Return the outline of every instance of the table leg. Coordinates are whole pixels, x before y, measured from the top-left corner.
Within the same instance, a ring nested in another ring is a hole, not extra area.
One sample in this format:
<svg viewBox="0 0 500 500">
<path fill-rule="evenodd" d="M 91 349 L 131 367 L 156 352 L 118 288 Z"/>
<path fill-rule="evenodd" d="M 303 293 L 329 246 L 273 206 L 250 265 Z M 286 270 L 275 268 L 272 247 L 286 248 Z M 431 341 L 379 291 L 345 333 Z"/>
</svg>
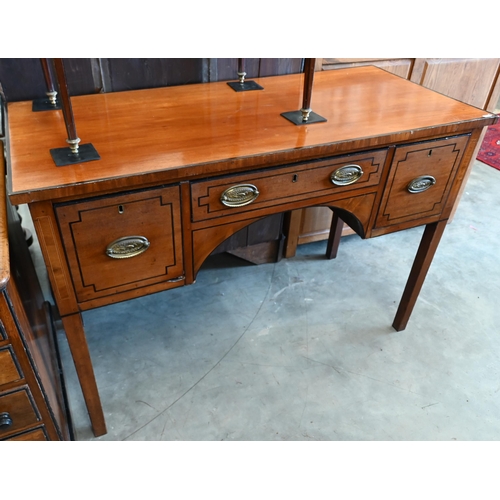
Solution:
<svg viewBox="0 0 500 500">
<path fill-rule="evenodd" d="M 93 432 L 96 437 L 107 433 L 105 421 L 94 373 L 91 359 L 85 335 L 82 319 L 80 313 L 61 317 L 66 334 L 70 350 L 73 358 L 92 426 Z"/>
<path fill-rule="evenodd" d="M 303 209 L 297 209 L 287 212 L 284 221 L 284 232 L 286 236 L 284 247 L 283 254 L 285 258 L 291 258 L 295 256 L 298 244 L 298 239 L 300 232 L 300 226 L 302 215 Z"/>
<path fill-rule="evenodd" d="M 327 246 L 326 255 L 327 259 L 332 259 L 336 258 L 342 234 L 344 223 L 336 213 L 334 210 L 331 225 Z"/>
<path fill-rule="evenodd" d="M 401 331 L 405 329 L 432 261 L 436 250 L 447 223 L 447 219 L 434 223 L 428 224 L 425 229 L 404 291 L 394 320 L 393 325 L 396 331 Z"/>
</svg>

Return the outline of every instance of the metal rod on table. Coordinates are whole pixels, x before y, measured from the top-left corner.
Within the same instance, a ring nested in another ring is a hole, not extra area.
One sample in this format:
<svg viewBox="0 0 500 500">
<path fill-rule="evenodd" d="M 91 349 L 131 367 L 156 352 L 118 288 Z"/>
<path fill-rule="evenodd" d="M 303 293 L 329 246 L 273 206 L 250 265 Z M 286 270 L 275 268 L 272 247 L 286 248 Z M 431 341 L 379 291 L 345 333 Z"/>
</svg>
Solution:
<svg viewBox="0 0 500 500">
<path fill-rule="evenodd" d="M 242 85 L 244 82 L 246 74 L 245 69 L 245 59 L 241 58 L 238 58 L 238 72 L 237 72 L 239 79 L 239 81 Z"/>
<path fill-rule="evenodd" d="M 47 90 L 46 95 L 48 96 L 50 104 L 53 106 L 57 106 L 57 91 L 55 90 L 55 86 L 52 77 L 49 66 L 48 59 L 44 58 L 40 58 L 41 63 L 46 84 Z"/>
<path fill-rule="evenodd" d="M 327 119 L 312 111 L 311 106 L 311 101 L 313 86 L 316 59 L 312 58 L 306 58 L 304 61 L 304 80 L 302 98 L 302 108 L 298 110 L 281 113 L 281 115 L 296 125 L 307 125 L 317 123 L 326 122 Z"/>
<path fill-rule="evenodd" d="M 245 59 L 241 58 L 238 58 L 237 72 L 239 79 L 238 81 L 231 81 L 226 83 L 235 91 L 238 92 L 256 90 L 263 90 L 263 87 L 258 84 L 254 81 L 250 80 L 244 80 L 247 74 L 245 70 Z"/>
<path fill-rule="evenodd" d="M 314 78 L 315 58 L 306 58 L 304 62 L 304 71 L 305 75 L 304 78 L 303 101 L 301 112 L 303 121 L 307 121 L 312 110 L 311 107 L 311 101 L 313 84 Z"/>
<path fill-rule="evenodd" d="M 77 134 L 75 122 L 70 98 L 68 90 L 66 77 L 63 63 L 63 59 L 54 59 L 54 64 L 60 92 L 62 109 L 68 136 L 67 142 L 73 154 L 77 155 L 78 153 L 80 139 Z"/>
</svg>

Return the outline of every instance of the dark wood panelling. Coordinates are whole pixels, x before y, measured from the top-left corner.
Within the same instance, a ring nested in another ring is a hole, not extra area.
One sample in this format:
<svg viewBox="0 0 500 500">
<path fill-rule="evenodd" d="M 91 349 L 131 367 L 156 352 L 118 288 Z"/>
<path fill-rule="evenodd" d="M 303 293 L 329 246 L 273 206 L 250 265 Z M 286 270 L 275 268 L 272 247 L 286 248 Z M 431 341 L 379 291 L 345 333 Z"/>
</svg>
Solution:
<svg viewBox="0 0 500 500">
<path fill-rule="evenodd" d="M 135 58 L 121 59 L 101 59 L 101 67 L 104 83 L 104 88 L 106 92 L 141 89 L 185 84 L 200 83 L 204 81 L 204 73 L 206 69 L 206 62 L 200 58 L 170 59 Z"/>
<path fill-rule="evenodd" d="M 248 234 L 247 245 L 255 245 L 263 242 L 280 239 L 282 234 L 282 227 L 283 213 L 280 213 L 263 220 L 254 223 L 248 227 Z"/>
<path fill-rule="evenodd" d="M 95 82 L 92 68 L 92 64 L 98 60 L 87 58 L 68 58 L 64 60 L 65 71 L 70 95 L 83 95 L 101 92 L 102 90 L 102 84 L 98 75 Z"/>
<path fill-rule="evenodd" d="M 210 76 L 210 81 L 214 81 L 237 80 L 238 60 L 237 58 L 220 58 L 218 59 L 212 59 L 215 63 L 215 70 L 213 69 Z M 259 77 L 260 59 L 252 58 L 246 58 L 244 62 L 246 75 L 247 79 Z"/>
<path fill-rule="evenodd" d="M 297 58 L 293 59 L 279 58 L 267 58 L 263 59 L 255 58 L 245 58 L 244 61 L 246 76 L 247 79 L 260 77 L 281 75 L 301 72 L 303 65 L 303 59 Z M 210 81 L 237 80 L 238 58 L 220 58 L 211 60 L 211 64 Z"/>
<path fill-rule="evenodd" d="M 6 100 L 9 102 L 28 100 L 44 97 L 47 90 L 40 60 L 37 58 L 13 59 L 0 59 L 0 82 L 3 88 Z M 95 84 L 92 69 L 92 59 L 74 58 L 72 59 L 64 59 L 64 62 L 70 95 L 79 95 L 95 93 L 101 91 L 100 86 Z"/>
<path fill-rule="evenodd" d="M 256 245 L 264 242 L 268 242 L 280 239 L 282 234 L 282 224 L 283 214 L 275 214 L 253 223 L 242 229 L 226 240 L 212 252 L 214 254 L 237 249 L 246 246 Z"/>
<path fill-rule="evenodd" d="M 268 76 L 282 75 L 286 74 L 301 73 L 303 66 L 303 59 L 299 58 L 289 59 L 291 58 L 263 58 L 260 62 L 260 69 L 259 76 L 263 77 Z"/>
<path fill-rule="evenodd" d="M 45 97 L 46 88 L 40 59 L 34 58 L 13 59 L 0 59 L 0 82 L 7 102 L 27 100 L 36 98 Z"/>
<path fill-rule="evenodd" d="M 204 59 L 200 58 L 111 58 L 107 59 L 85 58 L 65 58 L 64 62 L 70 95 L 81 95 L 102 92 L 111 92 L 216 81 L 233 80 L 237 79 L 237 58 Z M 45 97 L 46 89 L 40 59 L 34 58 L 13 58 L 11 59 L 0 59 L 0 79 L 7 101 L 12 102 Z M 245 58 L 245 69 L 248 78 L 296 73 L 302 71 L 303 60 L 299 58 L 292 59 L 282 58 Z"/>
</svg>

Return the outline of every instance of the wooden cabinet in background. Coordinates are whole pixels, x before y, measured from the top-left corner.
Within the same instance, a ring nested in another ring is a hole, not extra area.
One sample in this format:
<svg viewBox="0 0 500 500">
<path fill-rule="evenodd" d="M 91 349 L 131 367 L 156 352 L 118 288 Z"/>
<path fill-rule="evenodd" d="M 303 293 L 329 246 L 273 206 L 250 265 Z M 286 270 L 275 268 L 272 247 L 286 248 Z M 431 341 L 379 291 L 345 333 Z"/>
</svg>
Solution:
<svg viewBox="0 0 500 500">
<path fill-rule="evenodd" d="M 499 74 L 500 58 L 480 59 L 463 58 L 457 59 L 442 59 L 420 58 L 415 60 L 410 80 L 423 86 L 476 107 L 490 111 L 494 111 L 496 102 L 492 97 Z"/>
<path fill-rule="evenodd" d="M 317 60 L 316 71 L 324 71 L 363 66 L 376 66 L 425 87 L 490 112 L 499 112 L 500 88 L 500 58 L 451 58 L 445 59 L 427 58 L 324 58 Z M 333 211 L 325 207 L 310 207 L 289 215 L 285 231 L 288 237 L 285 247 L 285 257 L 294 256 L 298 244 L 329 239 Z M 343 235 L 354 234 L 348 226 L 344 226 Z M 476 160 L 474 155 L 470 166 Z M 312 105 L 314 109 L 314 91 Z"/>
<path fill-rule="evenodd" d="M 365 66 L 376 66 L 389 72 L 409 80 L 414 62 L 414 59 L 410 58 L 393 59 L 369 58 L 327 58 L 325 59 L 318 59 L 319 62 L 316 67 L 316 70 L 326 70 Z"/>
</svg>

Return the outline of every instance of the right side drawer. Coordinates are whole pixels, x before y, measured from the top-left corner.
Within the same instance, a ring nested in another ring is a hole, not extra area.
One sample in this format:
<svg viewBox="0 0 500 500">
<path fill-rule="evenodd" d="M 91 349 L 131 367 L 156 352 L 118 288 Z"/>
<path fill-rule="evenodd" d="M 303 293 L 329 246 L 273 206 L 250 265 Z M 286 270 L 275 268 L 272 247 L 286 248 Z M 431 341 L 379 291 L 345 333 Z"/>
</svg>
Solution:
<svg viewBox="0 0 500 500">
<path fill-rule="evenodd" d="M 397 147 L 391 166 L 376 222 L 376 227 L 384 227 L 411 221 L 418 221 L 423 224 L 425 220 L 439 215 L 445 206 L 447 199 L 467 145 L 470 135 L 463 135 L 437 140 L 429 141 Z"/>
</svg>

